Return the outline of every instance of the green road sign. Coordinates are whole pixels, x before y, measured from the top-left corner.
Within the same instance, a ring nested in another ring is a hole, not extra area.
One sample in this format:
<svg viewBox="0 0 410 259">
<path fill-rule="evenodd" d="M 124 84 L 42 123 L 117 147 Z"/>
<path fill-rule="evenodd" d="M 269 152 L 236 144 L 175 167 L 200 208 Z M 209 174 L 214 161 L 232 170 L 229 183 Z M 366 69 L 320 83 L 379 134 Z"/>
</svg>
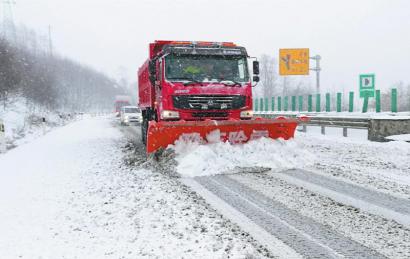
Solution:
<svg viewBox="0 0 410 259">
<path fill-rule="evenodd" d="M 374 97 L 375 95 L 375 75 L 373 74 L 362 74 L 359 76 L 360 86 L 360 98 L 370 97 Z"/>
</svg>

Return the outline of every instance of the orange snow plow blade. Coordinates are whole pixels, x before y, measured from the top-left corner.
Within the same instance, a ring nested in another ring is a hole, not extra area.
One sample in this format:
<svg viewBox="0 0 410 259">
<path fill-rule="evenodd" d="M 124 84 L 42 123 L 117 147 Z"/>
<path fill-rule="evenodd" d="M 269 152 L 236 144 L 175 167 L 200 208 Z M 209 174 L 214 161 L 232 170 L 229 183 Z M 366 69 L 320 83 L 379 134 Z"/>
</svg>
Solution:
<svg viewBox="0 0 410 259">
<path fill-rule="evenodd" d="M 268 137 L 274 139 L 282 138 L 286 140 L 294 137 L 294 133 L 299 120 L 280 117 L 273 119 L 258 118 L 251 120 L 234 120 L 218 121 L 214 120 L 196 121 L 182 121 L 158 122 L 152 121 L 149 123 L 146 149 L 149 154 L 176 142 L 179 139 L 187 141 L 192 141 L 202 143 L 212 143 L 220 141 L 228 141 L 233 144 L 238 144 L 262 137 Z"/>
</svg>

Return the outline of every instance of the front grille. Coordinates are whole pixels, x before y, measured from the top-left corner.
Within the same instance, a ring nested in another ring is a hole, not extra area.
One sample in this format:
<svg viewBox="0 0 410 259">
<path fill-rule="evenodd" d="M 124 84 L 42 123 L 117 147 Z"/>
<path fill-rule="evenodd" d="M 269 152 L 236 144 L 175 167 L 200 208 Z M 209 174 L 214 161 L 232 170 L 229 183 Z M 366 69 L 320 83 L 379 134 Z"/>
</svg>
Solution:
<svg viewBox="0 0 410 259">
<path fill-rule="evenodd" d="M 246 96 L 234 95 L 183 95 L 179 96 L 173 96 L 173 104 L 175 108 L 180 109 L 205 110 L 220 110 L 239 109 L 245 106 L 246 100 Z"/>
<path fill-rule="evenodd" d="M 214 118 L 221 118 L 228 117 L 228 113 L 226 112 L 196 112 L 191 115 L 194 117 L 201 118 L 205 117 Z"/>
</svg>

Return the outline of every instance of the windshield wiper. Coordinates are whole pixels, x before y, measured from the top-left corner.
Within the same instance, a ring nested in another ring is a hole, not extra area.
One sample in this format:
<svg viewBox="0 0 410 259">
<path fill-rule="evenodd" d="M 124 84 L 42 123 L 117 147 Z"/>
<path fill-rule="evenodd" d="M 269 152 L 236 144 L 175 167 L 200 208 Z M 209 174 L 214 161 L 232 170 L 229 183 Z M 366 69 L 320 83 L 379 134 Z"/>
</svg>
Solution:
<svg viewBox="0 0 410 259">
<path fill-rule="evenodd" d="M 242 84 L 238 82 L 231 80 L 222 80 L 218 81 L 218 82 L 227 86 L 233 86 L 231 87 L 238 86 L 242 86 Z"/>
<path fill-rule="evenodd" d="M 198 84 L 202 85 L 202 82 L 196 80 L 192 80 L 188 82 L 183 83 L 185 84 L 183 85 L 186 86 L 194 84 Z"/>
<path fill-rule="evenodd" d="M 170 78 L 168 79 L 177 80 L 184 80 L 189 82 L 185 82 L 183 83 L 185 87 L 186 86 L 193 84 L 201 84 L 202 86 L 202 82 L 199 81 L 194 79 L 191 77 L 182 77 L 178 78 Z"/>
</svg>

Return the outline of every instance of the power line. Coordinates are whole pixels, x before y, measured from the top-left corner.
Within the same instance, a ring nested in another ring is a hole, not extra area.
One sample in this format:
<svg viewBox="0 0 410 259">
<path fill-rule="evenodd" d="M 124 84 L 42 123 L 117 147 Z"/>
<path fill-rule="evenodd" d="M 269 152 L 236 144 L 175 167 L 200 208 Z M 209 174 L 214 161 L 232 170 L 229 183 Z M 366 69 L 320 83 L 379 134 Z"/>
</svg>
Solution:
<svg viewBox="0 0 410 259">
<path fill-rule="evenodd" d="M 48 30 L 49 46 L 49 53 L 51 57 L 53 54 L 53 50 L 52 37 L 51 30 L 51 26 L 50 24 Z"/>
</svg>

